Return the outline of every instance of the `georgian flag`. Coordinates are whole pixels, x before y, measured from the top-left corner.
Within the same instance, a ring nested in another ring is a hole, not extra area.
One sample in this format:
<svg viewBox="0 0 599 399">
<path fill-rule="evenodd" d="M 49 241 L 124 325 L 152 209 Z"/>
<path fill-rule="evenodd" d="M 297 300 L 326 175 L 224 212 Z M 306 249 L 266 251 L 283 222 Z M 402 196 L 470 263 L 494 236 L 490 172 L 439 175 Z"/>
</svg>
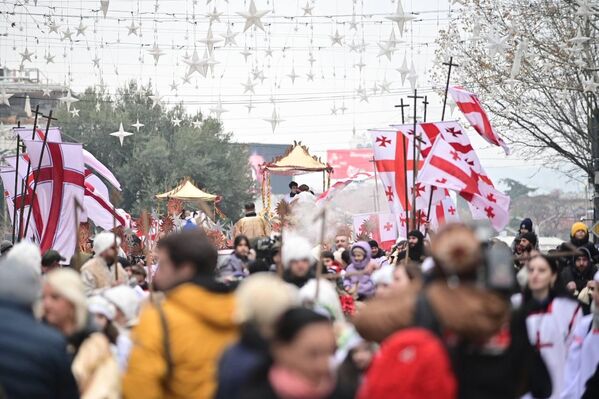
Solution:
<svg viewBox="0 0 599 399">
<path fill-rule="evenodd" d="M 508 209 L 509 205 L 509 197 L 495 189 L 488 178 L 478 173 L 474 168 L 475 163 L 470 153 L 466 156 L 454 146 L 446 141 L 443 136 L 439 134 L 432 148 L 418 177 L 418 181 L 427 184 L 456 191 L 470 204 L 471 210 L 474 209 L 478 215 L 484 215 L 488 218 L 495 229 L 499 231 L 505 227 L 509 221 Z"/>
<path fill-rule="evenodd" d="M 506 155 L 509 155 L 509 148 L 496 131 L 492 127 L 489 119 L 478 98 L 475 94 L 470 92 L 459 86 L 449 87 L 449 92 L 458 107 L 475 130 L 490 143 L 494 145 L 503 147 Z"/>
<path fill-rule="evenodd" d="M 434 209 L 434 218 L 432 218 L 431 227 L 434 230 L 438 230 L 442 226 L 449 223 L 457 223 L 461 220 L 458 213 L 456 205 L 451 197 L 447 195 L 444 199 L 437 203 Z"/>
<path fill-rule="evenodd" d="M 394 215 L 390 213 L 369 213 L 365 214 L 353 215 L 353 222 L 354 234 L 357 236 L 365 234 L 368 234 L 370 239 L 376 240 L 381 248 L 387 251 L 394 245 L 398 237 L 398 231 Z M 364 231 L 365 226 L 371 226 L 372 230 L 368 231 Z"/>
</svg>

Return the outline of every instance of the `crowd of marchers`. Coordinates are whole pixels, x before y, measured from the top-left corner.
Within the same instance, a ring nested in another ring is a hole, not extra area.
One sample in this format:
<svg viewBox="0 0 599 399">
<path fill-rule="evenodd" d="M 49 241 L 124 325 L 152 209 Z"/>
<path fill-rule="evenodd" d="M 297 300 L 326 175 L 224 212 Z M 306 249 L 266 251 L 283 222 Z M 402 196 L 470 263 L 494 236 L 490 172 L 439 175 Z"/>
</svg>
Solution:
<svg viewBox="0 0 599 399">
<path fill-rule="evenodd" d="M 0 398 L 115 398 L 321 399 L 330 398 L 599 398 L 599 254 L 584 223 L 574 223 L 569 241 L 546 253 L 540 252 L 531 219 L 522 220 L 519 233 L 511 247 L 496 239 L 482 239 L 479 230 L 463 224 L 448 224 L 435 233 L 415 230 L 386 251 L 375 241 L 355 241 L 342 225 L 333 240 L 318 243 L 287 230 L 282 237 L 273 233 L 250 205 L 244 218 L 236 225 L 233 252 L 223 258 L 202 229 L 194 225 L 160 238 L 146 259 L 129 256 L 122 249 L 118 238 L 108 232 L 98 233 L 90 243 L 90 254 L 77 254 L 70 264 L 54 250 L 41 254 L 35 243 L 0 244 Z"/>
</svg>

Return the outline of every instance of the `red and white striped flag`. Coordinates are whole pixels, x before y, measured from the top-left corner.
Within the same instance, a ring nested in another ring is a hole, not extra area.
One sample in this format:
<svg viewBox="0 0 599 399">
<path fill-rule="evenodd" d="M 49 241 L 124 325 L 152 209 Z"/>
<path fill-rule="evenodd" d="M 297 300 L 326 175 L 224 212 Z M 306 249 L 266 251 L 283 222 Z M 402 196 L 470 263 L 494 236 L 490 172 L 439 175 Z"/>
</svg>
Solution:
<svg viewBox="0 0 599 399">
<path fill-rule="evenodd" d="M 496 131 L 492 127 L 489 119 L 478 98 L 474 93 L 470 92 L 459 86 L 449 87 L 449 92 L 458 107 L 475 130 L 490 143 L 494 145 L 503 147 L 506 154 L 509 155 L 509 148 Z"/>
</svg>

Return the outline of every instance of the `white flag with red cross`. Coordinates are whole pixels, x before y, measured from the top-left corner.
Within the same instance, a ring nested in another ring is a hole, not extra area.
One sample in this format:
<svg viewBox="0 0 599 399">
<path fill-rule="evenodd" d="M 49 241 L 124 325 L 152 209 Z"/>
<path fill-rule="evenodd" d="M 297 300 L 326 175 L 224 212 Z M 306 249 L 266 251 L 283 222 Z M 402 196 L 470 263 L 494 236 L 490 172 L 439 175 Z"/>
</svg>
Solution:
<svg viewBox="0 0 599 399">
<path fill-rule="evenodd" d="M 509 197 L 495 189 L 488 177 L 481 175 L 474 170 L 475 163 L 471 157 L 472 153 L 467 156 L 445 140 L 443 136 L 439 134 L 432 148 L 418 177 L 419 182 L 456 191 L 481 213 L 483 212 L 497 231 L 503 229 L 509 221 L 508 209 L 509 205 Z"/>
<path fill-rule="evenodd" d="M 478 98 L 474 93 L 470 92 L 459 86 L 449 87 L 449 92 L 458 107 L 475 130 L 491 144 L 502 147 L 507 155 L 509 155 L 509 148 L 496 131 L 492 127 L 489 119 Z"/>
<path fill-rule="evenodd" d="M 45 146 L 38 140 L 24 140 L 31 163 L 32 177 L 37 177 L 36 195 L 39 200 L 40 211 L 44 226 L 39 245 L 42 253 L 52 248 L 68 258 L 74 254 L 78 235 L 78 212 L 75 205 L 84 203 L 84 167 L 82 144 L 47 142 Z"/>
<path fill-rule="evenodd" d="M 353 226 L 355 236 L 367 240 L 376 240 L 381 248 L 387 251 L 394 245 L 398 237 L 398 231 L 394 215 L 390 213 L 369 213 L 365 214 L 353 215 Z"/>
<path fill-rule="evenodd" d="M 431 213 L 434 213 L 435 217 L 432 218 L 431 227 L 434 230 L 438 230 L 442 226 L 449 223 L 455 223 L 460 222 L 460 218 L 458 213 L 456 204 L 450 196 L 448 196 L 437 203 L 434 209 Z"/>
<path fill-rule="evenodd" d="M 38 242 L 43 226 L 43 222 L 40 217 L 38 201 L 32 201 L 32 196 L 30 192 L 22 196 L 23 180 L 17 176 L 17 185 L 15 190 L 15 178 L 16 170 L 9 167 L 4 168 L 0 168 L 0 175 L 4 189 L 4 196 L 9 216 L 12 224 L 15 224 L 15 234 L 24 233 L 24 228 L 20 227 L 24 225 L 26 218 L 33 203 L 32 216 L 30 222 L 30 226 L 26 239 L 31 241 Z M 15 211 L 15 203 L 16 205 L 16 221 L 14 215 Z M 23 223 L 20 222 L 23 218 Z"/>
</svg>

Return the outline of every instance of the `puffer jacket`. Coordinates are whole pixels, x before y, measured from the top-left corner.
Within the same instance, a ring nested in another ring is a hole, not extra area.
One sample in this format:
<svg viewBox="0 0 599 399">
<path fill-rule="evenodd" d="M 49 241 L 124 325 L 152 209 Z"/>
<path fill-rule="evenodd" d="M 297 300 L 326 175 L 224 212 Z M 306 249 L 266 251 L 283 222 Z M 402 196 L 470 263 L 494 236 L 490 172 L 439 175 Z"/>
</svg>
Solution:
<svg viewBox="0 0 599 399">
<path fill-rule="evenodd" d="M 224 349 L 236 339 L 238 334 L 233 318 L 235 303 L 231 289 L 206 277 L 198 277 L 194 281 L 177 286 L 168 292 L 163 303 L 159 305 L 148 305 L 142 312 L 139 323 L 132 331 L 133 348 L 130 357 L 127 371 L 123 380 L 123 397 L 129 399 L 134 398 L 155 399 L 212 398 L 215 392 L 218 361 Z"/>
<path fill-rule="evenodd" d="M 346 273 L 348 276 L 344 278 L 343 285 L 346 290 L 350 290 L 357 286 L 357 291 L 359 298 L 369 298 L 375 294 L 375 285 L 371 278 L 368 268 L 371 260 L 371 249 L 369 244 L 364 241 L 359 241 L 352 246 L 351 251 L 352 253 L 355 248 L 359 248 L 365 251 L 366 255 L 364 259 L 360 262 L 356 261 L 353 255 L 350 255 L 352 262 L 346 269 Z M 354 273 L 364 273 L 362 274 L 352 274 Z"/>
</svg>

